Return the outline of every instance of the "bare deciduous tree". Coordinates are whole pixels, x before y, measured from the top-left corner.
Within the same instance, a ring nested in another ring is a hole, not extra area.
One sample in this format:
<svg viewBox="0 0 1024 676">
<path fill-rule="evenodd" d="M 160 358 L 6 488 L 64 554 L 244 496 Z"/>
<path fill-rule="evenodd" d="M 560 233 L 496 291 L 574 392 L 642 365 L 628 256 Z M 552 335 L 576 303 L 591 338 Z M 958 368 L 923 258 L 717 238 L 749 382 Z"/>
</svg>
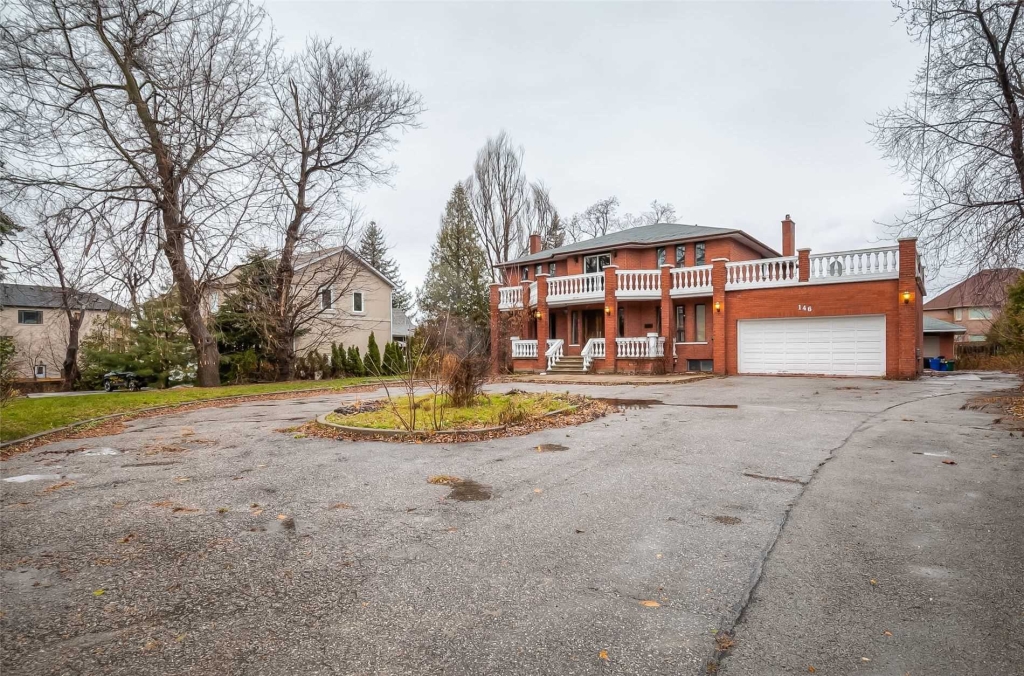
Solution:
<svg viewBox="0 0 1024 676">
<path fill-rule="evenodd" d="M 267 34 L 263 10 L 242 0 L 50 0 L 44 4 L 25 0 L 10 1 L 0 28 L 0 128 L 0 143 L 9 161 L 2 179 L 14 187 L 78 191 L 80 209 L 102 208 L 107 218 L 156 228 L 155 240 L 164 256 L 182 308 L 182 318 L 197 355 L 197 381 L 200 386 L 218 385 L 219 349 L 203 313 L 204 285 L 221 271 L 244 228 L 260 176 L 252 176 L 256 123 L 262 117 L 266 76 L 275 46 Z"/>
<path fill-rule="evenodd" d="M 621 228 L 621 223 L 616 214 L 619 204 L 618 197 L 612 196 L 596 202 L 582 212 L 573 215 L 569 222 L 568 233 L 571 241 L 576 242 L 606 235 Z"/>
<path fill-rule="evenodd" d="M 915 183 L 917 206 L 894 223 L 896 231 L 919 236 L 933 263 L 961 263 L 974 267 L 1019 265 L 1024 257 L 1024 94 L 1024 36 L 1021 25 L 1024 1 L 1010 0 L 983 3 L 976 0 L 899 0 L 895 4 L 913 40 L 929 45 L 929 59 L 918 71 L 906 105 L 883 112 L 874 125 L 875 141 L 897 169 Z"/>
<path fill-rule="evenodd" d="M 640 217 L 643 225 L 649 225 L 663 223 L 674 223 L 677 217 L 674 206 L 670 203 L 661 203 L 656 200 L 652 200 L 649 211 L 643 212 Z"/>
<path fill-rule="evenodd" d="M 329 287 L 352 280 L 354 258 L 347 254 L 327 258 L 329 243 L 341 248 L 349 243 L 355 214 L 344 201 L 344 192 L 387 179 L 394 167 L 383 160 L 383 153 L 395 146 L 397 132 L 413 126 L 423 109 L 419 95 L 371 66 L 368 53 L 348 52 L 324 40 L 312 39 L 302 54 L 286 63 L 274 88 L 277 116 L 272 131 L 273 143 L 269 157 L 272 176 L 278 188 L 274 219 L 280 228 L 275 234 L 281 243 L 274 278 L 274 304 L 270 335 L 279 379 L 290 379 L 295 358 L 293 347 L 295 336 L 319 314 L 314 286 Z M 312 275 L 296 278 L 296 258 L 300 256 L 336 262 L 332 269 L 305 267 Z"/>
<path fill-rule="evenodd" d="M 473 174 L 466 182 L 466 191 L 469 196 L 474 218 L 491 270 L 498 274 L 493 266 L 521 257 L 528 249 L 529 222 L 530 216 L 530 197 L 523 167 L 523 148 L 514 146 L 506 131 L 501 131 L 496 137 L 488 138 L 483 148 L 478 152 Z"/>
<path fill-rule="evenodd" d="M 551 200 L 549 190 L 541 180 L 530 184 L 530 232 L 541 235 L 543 249 L 552 249 L 562 246 L 565 242 L 565 229 L 560 216 Z"/>
</svg>

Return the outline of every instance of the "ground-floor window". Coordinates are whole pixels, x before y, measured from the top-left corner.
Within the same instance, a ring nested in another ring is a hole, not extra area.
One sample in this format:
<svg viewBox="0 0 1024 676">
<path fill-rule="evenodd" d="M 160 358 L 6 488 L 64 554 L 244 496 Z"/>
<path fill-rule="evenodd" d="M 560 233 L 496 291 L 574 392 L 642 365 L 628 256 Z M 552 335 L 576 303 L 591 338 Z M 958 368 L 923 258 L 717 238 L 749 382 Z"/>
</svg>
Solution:
<svg viewBox="0 0 1024 676">
<path fill-rule="evenodd" d="M 695 329 L 695 342 L 706 342 L 706 306 L 703 304 L 695 305 L 695 320 L 696 324 Z"/>
<path fill-rule="evenodd" d="M 579 312 L 573 309 L 570 316 L 570 345 L 580 345 L 579 336 Z"/>
<path fill-rule="evenodd" d="M 692 372 L 711 372 L 713 369 L 713 360 L 705 359 L 687 359 L 687 371 Z"/>
<path fill-rule="evenodd" d="M 549 317 L 549 339 L 553 340 L 557 338 L 557 332 L 556 325 L 557 315 L 555 311 L 551 311 Z"/>
<path fill-rule="evenodd" d="M 46 364 L 37 364 L 34 369 L 35 377 L 38 378 L 46 378 Z"/>
<path fill-rule="evenodd" d="M 618 324 L 617 333 L 618 337 L 625 337 L 625 308 L 620 306 L 618 309 L 617 318 L 617 326 Z"/>
<path fill-rule="evenodd" d="M 675 311 L 675 342 L 680 343 L 685 342 L 685 305 L 677 305 Z"/>
</svg>

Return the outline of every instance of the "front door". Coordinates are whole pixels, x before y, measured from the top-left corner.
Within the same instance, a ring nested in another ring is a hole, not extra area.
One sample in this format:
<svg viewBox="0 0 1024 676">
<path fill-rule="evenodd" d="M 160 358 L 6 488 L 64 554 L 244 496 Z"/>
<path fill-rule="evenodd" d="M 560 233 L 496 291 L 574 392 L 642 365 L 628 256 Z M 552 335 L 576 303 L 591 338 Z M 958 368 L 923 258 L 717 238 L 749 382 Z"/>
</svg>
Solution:
<svg viewBox="0 0 1024 676">
<path fill-rule="evenodd" d="M 582 314 L 583 334 L 581 343 L 585 345 L 587 341 L 593 338 L 604 338 L 604 318 L 601 310 L 584 310 Z"/>
</svg>

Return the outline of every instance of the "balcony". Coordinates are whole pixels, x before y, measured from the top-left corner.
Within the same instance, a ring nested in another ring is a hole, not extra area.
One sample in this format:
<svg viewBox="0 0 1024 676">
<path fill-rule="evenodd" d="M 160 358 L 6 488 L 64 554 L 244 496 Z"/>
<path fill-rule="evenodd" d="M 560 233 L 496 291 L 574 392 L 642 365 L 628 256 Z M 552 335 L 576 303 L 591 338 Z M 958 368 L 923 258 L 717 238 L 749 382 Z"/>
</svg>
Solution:
<svg viewBox="0 0 1024 676">
<path fill-rule="evenodd" d="M 605 297 L 605 280 L 604 273 L 581 274 L 546 278 L 547 288 L 547 294 L 546 301 L 549 306 L 565 305 L 574 303 L 603 302 Z"/>
<path fill-rule="evenodd" d="M 616 270 L 616 289 L 615 294 L 617 298 L 643 300 L 656 300 L 661 298 L 661 275 L 660 270 Z"/>
<path fill-rule="evenodd" d="M 819 283 L 845 282 L 872 279 L 896 279 L 899 275 L 899 256 L 898 247 L 879 248 L 810 255 L 810 266 L 809 281 Z M 918 277 L 923 275 L 918 257 L 916 273 Z"/>
<path fill-rule="evenodd" d="M 522 286 L 512 286 L 510 287 L 503 287 L 499 288 L 499 300 L 498 309 L 504 311 L 506 310 L 519 309 L 523 307 L 522 296 Z"/>
<path fill-rule="evenodd" d="M 726 263 L 726 290 L 735 290 L 751 288 L 767 288 L 794 285 L 799 283 L 799 260 L 797 256 L 734 262 Z"/>
<path fill-rule="evenodd" d="M 671 282 L 670 296 L 674 298 L 711 295 L 713 290 L 712 285 L 712 264 L 685 268 L 675 268 L 670 270 Z"/>
</svg>

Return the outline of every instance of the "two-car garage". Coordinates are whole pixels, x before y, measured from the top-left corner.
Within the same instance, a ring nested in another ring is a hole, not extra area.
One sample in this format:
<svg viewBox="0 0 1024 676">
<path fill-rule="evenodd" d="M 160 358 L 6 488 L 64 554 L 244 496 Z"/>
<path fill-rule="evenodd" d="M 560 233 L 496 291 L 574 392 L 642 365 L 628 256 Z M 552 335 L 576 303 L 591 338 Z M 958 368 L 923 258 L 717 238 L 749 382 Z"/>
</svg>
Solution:
<svg viewBox="0 0 1024 676">
<path fill-rule="evenodd" d="M 884 315 L 862 315 L 856 316 L 819 317 L 743 320 L 738 321 L 738 372 L 742 374 L 807 374 L 857 376 L 886 376 L 886 319 Z"/>
</svg>

